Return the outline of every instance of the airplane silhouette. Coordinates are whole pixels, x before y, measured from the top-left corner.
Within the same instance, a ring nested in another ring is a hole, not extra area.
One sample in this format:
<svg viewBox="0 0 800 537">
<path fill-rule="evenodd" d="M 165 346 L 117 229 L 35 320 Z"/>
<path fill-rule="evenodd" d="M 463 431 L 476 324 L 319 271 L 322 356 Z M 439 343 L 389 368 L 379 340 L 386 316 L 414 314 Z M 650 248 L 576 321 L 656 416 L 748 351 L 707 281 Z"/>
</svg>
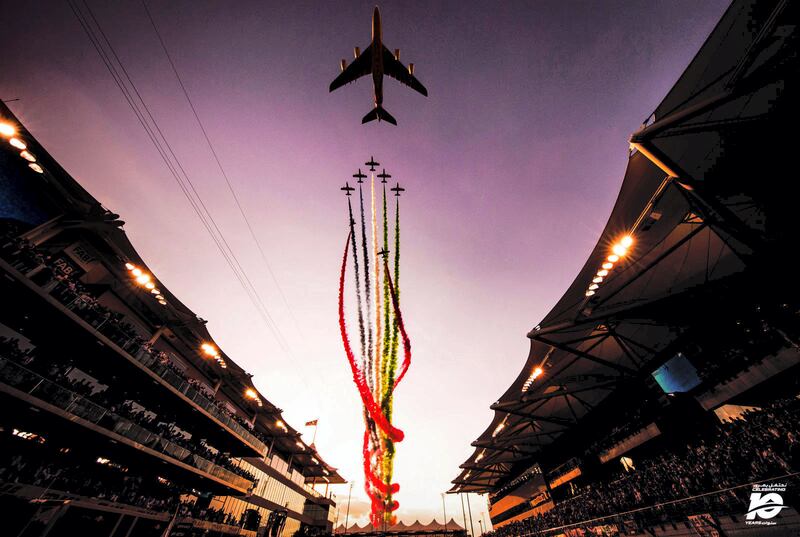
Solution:
<svg viewBox="0 0 800 537">
<path fill-rule="evenodd" d="M 385 260 L 389 253 L 389 250 L 383 249 L 380 250 L 377 255 L 384 257 Z"/>
<path fill-rule="evenodd" d="M 329 88 L 331 92 L 346 84 L 368 74 L 372 73 L 374 93 L 374 109 L 363 117 L 362 123 L 366 123 L 374 120 L 383 121 L 396 125 L 396 120 L 382 107 L 383 95 L 383 75 L 387 75 L 410 87 L 423 95 L 427 97 L 427 90 L 414 76 L 414 66 L 412 62 L 407 68 L 399 61 L 400 55 L 400 49 L 395 49 L 394 54 L 382 44 L 381 18 L 377 5 L 373 11 L 372 32 L 372 41 L 362 53 L 357 46 L 354 50 L 355 60 L 348 66 L 345 59 L 341 60 L 341 74 L 334 79 Z"/>
<path fill-rule="evenodd" d="M 397 186 L 390 189 L 391 191 L 395 192 L 395 196 L 399 197 L 402 194 L 400 193 L 406 190 L 400 186 L 399 183 L 396 185 Z"/>
<path fill-rule="evenodd" d="M 358 183 L 363 183 L 363 178 L 364 180 L 367 176 L 361 172 L 360 167 L 357 174 L 353 174 L 354 179 L 355 178 L 358 178 Z"/>
<path fill-rule="evenodd" d="M 385 170 L 384 168 L 382 171 L 382 173 L 376 175 L 383 180 L 380 182 L 384 183 L 388 183 L 386 179 L 393 177 L 391 175 L 386 173 Z"/>
<path fill-rule="evenodd" d="M 378 166 L 379 164 L 378 162 L 374 161 L 374 157 L 371 156 L 370 161 L 366 162 L 365 161 L 365 165 L 370 166 L 370 171 L 375 171 L 375 166 Z"/>
<path fill-rule="evenodd" d="M 349 184 L 347 181 L 345 186 L 340 188 L 340 190 L 345 191 L 345 192 L 347 196 L 351 196 L 352 191 L 356 190 L 352 187 L 351 188 Z"/>
</svg>

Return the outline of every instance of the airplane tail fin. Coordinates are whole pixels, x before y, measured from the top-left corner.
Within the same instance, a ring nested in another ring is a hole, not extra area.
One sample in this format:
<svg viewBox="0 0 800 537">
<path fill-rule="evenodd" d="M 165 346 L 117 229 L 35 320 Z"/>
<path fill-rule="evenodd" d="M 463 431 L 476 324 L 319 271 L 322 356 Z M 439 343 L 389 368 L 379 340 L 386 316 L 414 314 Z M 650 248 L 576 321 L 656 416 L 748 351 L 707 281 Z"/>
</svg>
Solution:
<svg viewBox="0 0 800 537">
<path fill-rule="evenodd" d="M 395 118 L 384 109 L 380 106 L 377 106 L 362 118 L 362 124 L 369 122 L 374 120 L 385 121 L 394 125 L 397 125 Z"/>
</svg>

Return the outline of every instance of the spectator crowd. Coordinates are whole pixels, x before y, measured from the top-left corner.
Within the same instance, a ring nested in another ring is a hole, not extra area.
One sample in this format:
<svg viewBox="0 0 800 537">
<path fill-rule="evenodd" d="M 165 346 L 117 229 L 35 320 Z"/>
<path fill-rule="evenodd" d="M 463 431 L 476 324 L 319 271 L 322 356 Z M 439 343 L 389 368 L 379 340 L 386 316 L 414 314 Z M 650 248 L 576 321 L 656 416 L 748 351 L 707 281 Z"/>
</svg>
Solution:
<svg viewBox="0 0 800 537">
<path fill-rule="evenodd" d="M 177 418 L 168 408 L 155 407 L 151 410 L 131 398 L 132 396 L 124 390 L 117 391 L 90 381 L 85 378 L 78 378 L 69 374 L 73 369 L 73 363 L 69 360 L 58 362 L 39 357 L 34 349 L 22 350 L 17 339 L 0 336 L 0 358 L 9 359 L 43 377 L 108 411 L 99 424 L 113 430 L 119 418 L 123 418 L 156 435 L 153 442 L 159 442 L 163 439 L 182 447 L 200 457 L 251 481 L 256 479 L 253 474 L 235 464 L 233 460 L 222 452 L 210 446 L 202 439 L 182 429 L 176 422 Z"/>
<path fill-rule="evenodd" d="M 611 478 L 588 484 L 576 490 L 568 499 L 556 502 L 553 508 L 538 515 L 503 526 L 486 535 L 490 537 L 516 537 L 543 532 L 550 529 L 620 514 L 644 507 L 654 507 L 653 512 L 644 512 L 632 517 L 644 519 L 665 514 L 659 505 L 678 501 L 670 506 L 671 512 L 682 511 L 680 501 L 698 497 L 703 509 L 720 512 L 741 512 L 746 505 L 745 498 L 750 492 L 749 487 L 733 488 L 760 480 L 778 477 L 797 472 L 800 462 L 800 403 L 794 398 L 774 403 L 769 407 L 746 413 L 741 417 L 720 425 L 709 436 L 678 450 L 666 450 L 654 458 L 637 460 L 634 470 L 620 472 Z M 596 524 L 609 523 L 599 519 Z M 691 509 L 699 508 L 695 501 Z"/>
</svg>

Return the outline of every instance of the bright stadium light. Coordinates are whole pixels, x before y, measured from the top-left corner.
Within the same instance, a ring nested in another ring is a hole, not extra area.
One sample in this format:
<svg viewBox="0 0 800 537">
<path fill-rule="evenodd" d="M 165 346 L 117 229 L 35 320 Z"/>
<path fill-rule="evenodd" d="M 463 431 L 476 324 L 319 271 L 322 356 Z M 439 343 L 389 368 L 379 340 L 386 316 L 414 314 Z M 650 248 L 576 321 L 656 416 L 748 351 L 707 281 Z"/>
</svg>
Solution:
<svg viewBox="0 0 800 537">
<path fill-rule="evenodd" d="M 16 148 L 21 150 L 25 150 L 27 148 L 26 144 L 19 139 L 17 138 L 11 138 L 9 141 L 10 145 L 11 145 Z"/>
<path fill-rule="evenodd" d="M 43 169 L 39 164 L 35 163 L 29 163 L 29 168 L 38 173 L 41 174 L 45 171 Z"/>
<path fill-rule="evenodd" d="M 15 135 L 17 131 L 15 127 L 9 123 L 5 122 L 0 122 L 0 135 L 7 137 L 11 137 Z"/>
<path fill-rule="evenodd" d="M 260 398 L 255 390 L 251 388 L 249 388 L 244 392 L 247 397 L 256 401 L 259 407 L 262 406 L 262 402 Z"/>
<path fill-rule="evenodd" d="M 492 435 L 494 437 L 498 435 L 505 427 L 505 420 L 503 420 L 495 429 Z"/>
<path fill-rule="evenodd" d="M 609 270 L 613 268 L 613 263 L 609 262 L 606 262 L 602 264 L 602 269 L 607 270 Z"/>
<path fill-rule="evenodd" d="M 620 244 L 621 244 L 626 248 L 630 248 L 632 245 L 634 241 L 632 236 L 628 235 L 626 235 L 621 239 Z"/>
<path fill-rule="evenodd" d="M 20 154 L 20 156 L 29 162 L 36 162 L 36 158 L 29 152 L 27 150 L 23 150 Z"/>
<path fill-rule="evenodd" d="M 603 277 L 597 276 L 599 277 L 595 277 L 592 281 L 594 282 L 592 283 L 598 284 L 602 282 L 603 281 Z"/>
<path fill-rule="evenodd" d="M 135 267 L 134 265 L 129 262 L 125 264 L 126 269 L 130 271 L 132 271 Z"/>
<path fill-rule="evenodd" d="M 603 277 L 607 276 L 609 272 L 607 269 L 604 269 L 597 272 L 597 276 L 602 277 Z"/>
<path fill-rule="evenodd" d="M 219 352 L 217 348 L 213 345 L 209 343 L 203 343 L 201 346 L 202 351 L 207 355 L 212 357 L 216 357 L 219 356 Z"/>
<path fill-rule="evenodd" d="M 590 297 L 594 295 L 596 291 L 590 290 L 585 293 L 586 298 L 587 297 Z"/>
<path fill-rule="evenodd" d="M 131 269 L 132 274 L 137 277 L 143 274 L 142 270 L 137 267 L 133 267 L 135 268 Z"/>
<path fill-rule="evenodd" d="M 159 295 L 161 294 L 160 290 L 157 288 L 153 288 L 152 290 L 151 288 L 151 293 L 158 296 Z M 164 297 L 159 297 L 162 298 Z"/>
<path fill-rule="evenodd" d="M 591 284 L 588 289 L 590 290 L 594 290 L 598 289 L 599 286 L 596 284 Z"/>
<path fill-rule="evenodd" d="M 618 261 L 619 260 L 619 256 L 614 254 L 607 256 L 607 260 L 612 263 L 614 263 Z"/>
</svg>

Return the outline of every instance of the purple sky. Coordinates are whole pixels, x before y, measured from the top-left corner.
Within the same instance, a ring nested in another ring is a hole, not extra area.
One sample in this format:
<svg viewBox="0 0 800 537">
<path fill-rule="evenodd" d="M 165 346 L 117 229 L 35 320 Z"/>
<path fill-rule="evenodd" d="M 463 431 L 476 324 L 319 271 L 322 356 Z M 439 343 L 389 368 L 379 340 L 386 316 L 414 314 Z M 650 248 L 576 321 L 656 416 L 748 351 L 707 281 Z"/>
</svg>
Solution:
<svg viewBox="0 0 800 537">
<path fill-rule="evenodd" d="M 431 97 L 425 98 L 388 79 L 384 104 L 400 125 L 359 124 L 371 107 L 371 84 L 365 79 L 329 95 L 327 85 L 338 74 L 338 62 L 369 43 L 372 2 L 148 2 L 187 87 L 265 250 L 297 322 L 288 314 L 234 204 L 138 1 L 90 3 L 133 79 L 280 326 L 297 360 L 287 357 L 266 328 L 164 166 L 65 2 L 1 2 L 0 99 L 22 99 L 8 104 L 58 161 L 107 207 L 121 214 L 133 243 L 159 279 L 208 322 L 218 344 L 254 376 L 256 384 L 301 431 L 304 421 L 320 418 L 316 443 L 325 458 L 357 483 L 350 520 L 366 520 L 360 466 L 361 416 L 338 334 L 336 303 L 338 270 L 347 229 L 346 206 L 338 188 L 372 154 L 408 189 L 403 200 L 403 309 L 414 350 L 414 364 L 396 396 L 395 422 L 407 432 L 395 462 L 402 520 L 441 518 L 440 496 L 472 449 L 469 444 L 492 419 L 488 408 L 519 373 L 529 349 L 525 335 L 563 294 L 598 238 L 618 192 L 627 158 L 627 139 L 667 92 L 723 13 L 728 1 L 610 2 L 388 2 L 381 4 L 386 45 L 400 50 L 403 63 L 413 62 Z M 462 518 L 458 498 L 448 498 L 447 515 Z M 473 498 L 474 528 L 486 502 Z M 343 507 L 348 489 L 337 490 Z"/>
</svg>

